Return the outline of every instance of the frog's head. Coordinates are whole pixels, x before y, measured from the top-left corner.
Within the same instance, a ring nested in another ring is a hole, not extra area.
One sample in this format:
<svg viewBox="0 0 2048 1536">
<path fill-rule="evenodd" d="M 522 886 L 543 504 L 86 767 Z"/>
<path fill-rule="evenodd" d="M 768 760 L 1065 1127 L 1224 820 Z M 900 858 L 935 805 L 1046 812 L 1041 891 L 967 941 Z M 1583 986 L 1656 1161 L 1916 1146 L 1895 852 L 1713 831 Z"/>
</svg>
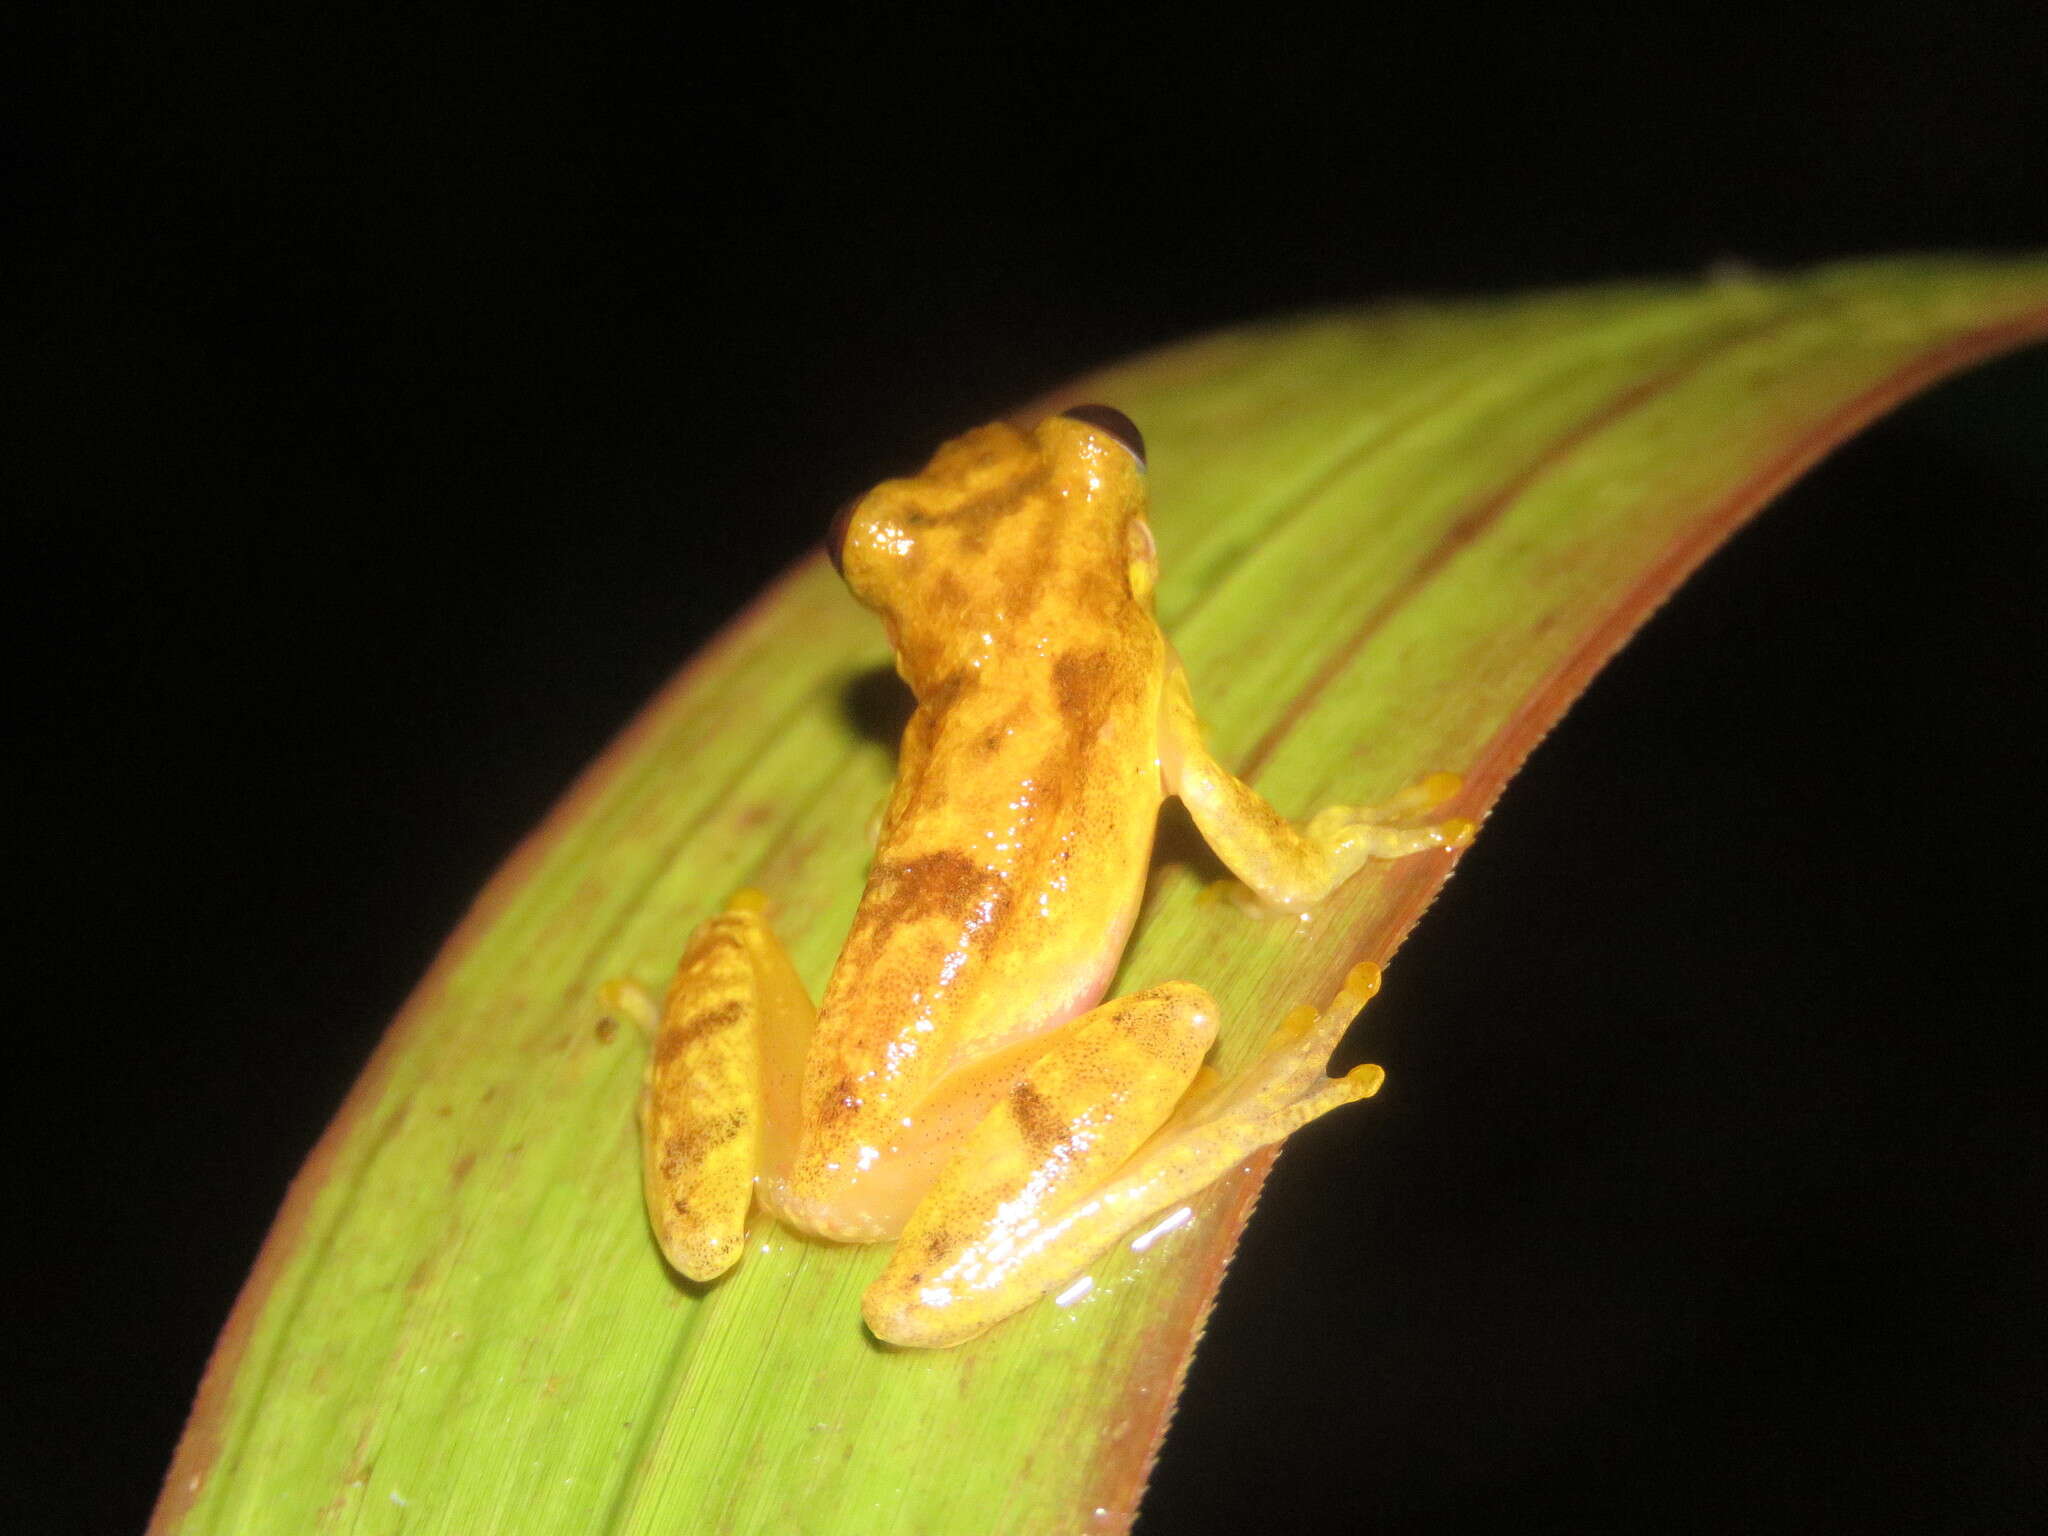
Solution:
<svg viewBox="0 0 2048 1536">
<path fill-rule="evenodd" d="M 1145 520 L 1144 443 L 1128 417 L 1106 405 L 1083 405 L 1045 419 L 1028 432 L 1001 422 L 946 442 L 919 475 L 885 482 L 840 510 L 827 539 L 827 550 L 857 599 L 880 614 L 901 659 L 909 650 L 1014 643 L 1039 626 L 1114 622 L 1133 605 L 1148 611 L 1157 570 L 1153 542 Z"/>
</svg>

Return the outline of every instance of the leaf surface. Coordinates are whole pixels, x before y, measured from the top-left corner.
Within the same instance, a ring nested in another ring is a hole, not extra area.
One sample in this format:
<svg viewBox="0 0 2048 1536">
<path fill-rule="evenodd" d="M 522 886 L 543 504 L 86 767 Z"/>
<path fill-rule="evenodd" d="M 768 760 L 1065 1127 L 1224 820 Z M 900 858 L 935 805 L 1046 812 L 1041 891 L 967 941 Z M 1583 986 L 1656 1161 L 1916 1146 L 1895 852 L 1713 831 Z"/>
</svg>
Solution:
<svg viewBox="0 0 2048 1536">
<path fill-rule="evenodd" d="M 778 927 L 815 990 L 850 919 L 870 850 L 863 829 L 890 782 L 898 711 L 880 631 L 815 557 L 774 584 L 660 694 L 493 880 L 403 1012 L 295 1184 L 215 1353 L 152 1525 L 163 1532 L 1114 1532 L 1129 1523 L 1192 1348 L 1271 1156 L 1205 1193 L 1179 1231 L 1102 1260 L 1076 1305 L 1041 1304 L 957 1351 L 889 1351 L 861 1329 L 857 1300 L 883 1252 L 806 1242 L 757 1217 L 743 1265 L 710 1287 L 677 1282 L 663 1267 L 640 1212 L 634 1112 L 644 1048 L 630 1026 L 603 1023 L 595 992 L 608 977 L 663 978 L 690 927 L 742 883 L 774 893 Z M 2048 263 L 1926 259 L 1857 264 L 1792 278 L 1624 287 L 1323 315 L 1204 338 L 1100 373 L 1049 403 L 1107 398 L 1140 420 L 1150 441 L 1161 621 L 1187 663 L 1215 750 L 1287 811 L 1381 798 L 1427 769 L 1454 767 L 1469 780 L 1453 811 L 1477 816 L 1614 649 L 1715 545 L 1818 456 L 1915 388 L 2048 332 Z M 1218 1065 L 1229 1073 L 1294 1003 L 1324 997 L 1353 962 L 1388 959 L 1451 868 L 1440 854 L 1369 869 L 1304 923 L 1254 922 L 1199 894 L 1217 870 L 1171 819 L 1119 990 L 1184 976 L 1213 990 L 1227 1019 Z"/>
</svg>

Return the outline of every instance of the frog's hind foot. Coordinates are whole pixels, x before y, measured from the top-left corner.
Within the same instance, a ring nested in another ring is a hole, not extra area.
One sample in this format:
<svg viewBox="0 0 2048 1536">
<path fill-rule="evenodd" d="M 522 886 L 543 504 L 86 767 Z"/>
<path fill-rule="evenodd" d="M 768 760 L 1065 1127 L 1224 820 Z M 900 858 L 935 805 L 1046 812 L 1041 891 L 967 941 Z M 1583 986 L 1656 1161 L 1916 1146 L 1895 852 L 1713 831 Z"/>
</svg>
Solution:
<svg viewBox="0 0 2048 1536">
<path fill-rule="evenodd" d="M 1217 1139 L 1242 1148 L 1236 1156 L 1278 1140 L 1332 1109 L 1374 1095 L 1384 1083 L 1385 1071 L 1375 1064 L 1362 1064 L 1338 1079 L 1327 1076 L 1327 1062 L 1347 1029 L 1381 985 L 1381 968 L 1369 960 L 1353 966 L 1335 996 L 1321 1009 L 1302 1003 L 1288 1014 L 1260 1054 L 1233 1080 L 1215 1079 L 1199 1096 L 1193 1096 L 1162 1134 L 1199 1143 Z"/>
<path fill-rule="evenodd" d="M 1215 1026 L 1208 995 L 1181 982 L 1149 990 L 1084 1015 L 1072 1037 L 1055 1044 L 995 1110 L 911 1218 L 888 1267 L 866 1294 L 864 1309 L 871 1328 L 885 1341 L 932 1346 L 954 1345 L 1065 1284 L 1143 1221 L 1194 1195 L 1255 1152 L 1326 1112 L 1377 1092 L 1385 1074 L 1366 1064 L 1335 1080 L 1326 1076 L 1327 1060 L 1345 1030 L 1379 986 L 1380 969 L 1368 961 L 1355 966 L 1327 1006 L 1294 1009 L 1248 1068 L 1227 1082 L 1197 1063 Z M 1110 1084 L 1148 1082 L 1142 1106 L 1125 1093 L 1117 1111 L 1104 1116 Z"/>
<path fill-rule="evenodd" d="M 620 977 L 607 980 L 597 988 L 598 1001 L 607 1017 L 623 1017 L 640 1029 L 650 1040 L 654 1036 L 660 1017 L 660 1008 L 646 988 L 631 978 Z"/>
<path fill-rule="evenodd" d="M 1433 849 L 1460 850 L 1470 843 L 1477 830 L 1476 822 L 1461 817 L 1419 826 L 1402 825 L 1429 814 L 1455 797 L 1463 786 L 1460 776 L 1440 770 L 1423 776 L 1380 804 L 1369 806 L 1330 806 L 1315 814 L 1302 828 L 1306 837 L 1331 863 L 1355 869 L 1369 860 L 1390 860 Z"/>
<path fill-rule="evenodd" d="M 1440 770 L 1426 774 L 1407 785 L 1387 800 L 1374 807 L 1361 808 L 1358 814 L 1365 819 L 1382 822 L 1391 822 L 1427 815 L 1456 797 L 1464 785 L 1461 775 Z"/>
</svg>

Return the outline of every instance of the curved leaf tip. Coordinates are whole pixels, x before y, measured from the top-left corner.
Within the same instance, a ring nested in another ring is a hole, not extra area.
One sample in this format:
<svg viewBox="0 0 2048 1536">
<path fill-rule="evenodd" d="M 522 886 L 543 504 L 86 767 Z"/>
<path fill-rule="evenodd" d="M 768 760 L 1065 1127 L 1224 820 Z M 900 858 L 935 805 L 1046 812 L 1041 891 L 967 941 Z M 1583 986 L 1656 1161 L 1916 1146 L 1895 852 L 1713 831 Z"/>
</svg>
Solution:
<svg viewBox="0 0 2048 1536">
<path fill-rule="evenodd" d="M 661 976 L 688 925 L 739 883 L 774 891 L 799 964 L 815 986 L 848 922 L 868 852 L 861 829 L 891 776 L 890 752 L 848 719 L 847 691 L 888 661 L 880 636 L 817 559 L 778 581 L 659 697 L 498 876 L 441 956 L 295 1185 L 216 1352 L 152 1527 L 162 1531 L 468 1530 L 1115 1530 L 1128 1523 L 1202 1321 L 1255 1196 L 1265 1161 L 1207 1192 L 1183 1230 L 1098 1265 L 1084 1302 L 1042 1306 L 948 1355 L 880 1350 L 859 1328 L 857 1298 L 881 1255 L 808 1243 L 758 1222 L 741 1269 L 710 1288 L 676 1284 L 655 1257 L 639 1213 L 632 1113 L 641 1055 L 631 1032 L 601 1030 L 592 997 L 609 976 Z M 1465 814 L 1478 815 L 1606 657 L 1712 547 L 1801 469 L 1903 395 L 1977 359 L 2048 333 L 2048 263 L 1922 260 L 1849 266 L 1781 280 L 1604 289 L 1502 302 L 1342 313 L 1211 337 L 1098 374 L 1061 400 L 1113 399 L 1150 438 L 1162 621 L 1198 682 L 1213 747 L 1285 809 L 1382 796 L 1425 767 L 1466 770 Z M 1303 933 L 1197 900 L 1208 869 L 1169 843 L 1119 985 L 1186 976 L 1211 988 L 1233 1026 L 1219 1064 L 1228 1072 L 1292 1002 L 1325 994 L 1352 962 L 1389 957 L 1448 872 L 1441 858 L 1390 864 L 1350 883 Z"/>
</svg>

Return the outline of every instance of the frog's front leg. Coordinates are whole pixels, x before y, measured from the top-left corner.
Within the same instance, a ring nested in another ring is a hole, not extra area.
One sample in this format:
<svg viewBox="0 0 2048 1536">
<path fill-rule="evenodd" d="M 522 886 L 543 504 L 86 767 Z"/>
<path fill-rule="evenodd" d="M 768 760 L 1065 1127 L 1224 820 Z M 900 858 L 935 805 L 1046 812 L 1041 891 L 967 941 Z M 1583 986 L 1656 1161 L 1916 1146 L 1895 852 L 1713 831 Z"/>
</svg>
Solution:
<svg viewBox="0 0 2048 1536">
<path fill-rule="evenodd" d="M 1168 983 L 1107 1003 L 1071 1022 L 981 1122 L 915 1209 L 886 1268 L 864 1295 L 863 1313 L 877 1337 L 898 1344 L 940 1348 L 963 1342 L 1064 1284 L 1145 1218 L 1209 1185 L 1249 1154 L 1328 1110 L 1376 1092 L 1384 1074 L 1369 1065 L 1333 1081 L 1324 1066 L 1338 1038 L 1379 984 L 1376 966 L 1359 965 L 1327 1009 L 1297 1008 L 1253 1065 L 1227 1087 L 1200 1064 L 1217 1030 L 1216 1006 L 1205 990 L 1187 983 Z"/>
<path fill-rule="evenodd" d="M 1434 809 L 1456 794 L 1460 781 L 1454 773 L 1431 773 L 1380 807 L 1331 806 L 1299 827 L 1279 814 L 1254 790 L 1219 765 L 1205 748 L 1185 674 L 1176 665 L 1168 676 L 1162 709 L 1161 758 L 1167 792 L 1179 795 L 1207 843 L 1240 879 L 1268 903 L 1293 910 L 1319 901 L 1371 859 L 1392 859 L 1433 848 L 1463 848 L 1476 829 L 1469 819 L 1417 827 L 1395 824 Z"/>
<path fill-rule="evenodd" d="M 693 1280 L 711 1280 L 732 1266 L 741 1251 L 756 1171 L 781 1161 L 794 1116 L 803 1058 L 815 1020 L 815 1008 L 765 917 L 766 901 L 757 892 L 743 891 L 692 936 L 667 991 L 648 1063 L 641 1106 L 644 1192 L 651 1225 L 670 1264 Z"/>
</svg>

